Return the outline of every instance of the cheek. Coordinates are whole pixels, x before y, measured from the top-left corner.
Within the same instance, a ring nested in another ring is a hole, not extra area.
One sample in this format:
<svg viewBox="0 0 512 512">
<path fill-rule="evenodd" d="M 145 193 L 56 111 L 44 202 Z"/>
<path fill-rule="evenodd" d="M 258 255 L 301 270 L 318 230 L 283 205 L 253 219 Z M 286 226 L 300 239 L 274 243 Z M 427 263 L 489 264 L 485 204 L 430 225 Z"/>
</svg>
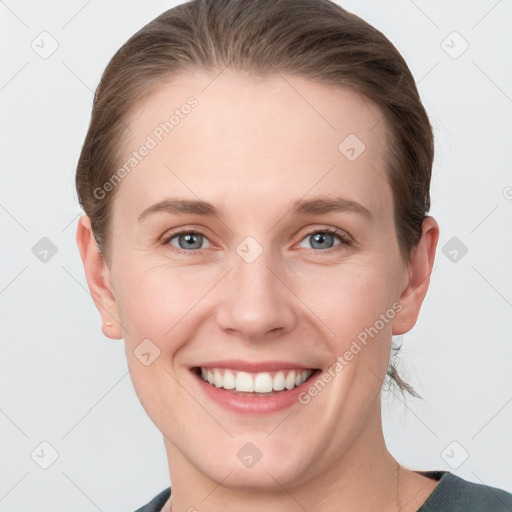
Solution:
<svg viewBox="0 0 512 512">
<path fill-rule="evenodd" d="M 373 326 L 392 306 L 395 300 L 395 286 L 392 272 L 386 270 L 384 264 L 380 265 L 378 260 L 373 260 L 370 265 L 352 263 L 336 268 L 320 269 L 309 275 L 297 278 L 297 294 L 309 308 L 323 321 L 330 336 L 336 338 L 340 344 L 339 349 L 343 348 L 344 343 L 356 337 L 367 328 Z M 380 321 L 377 326 L 379 331 L 386 331 L 391 329 L 391 322 L 386 322 L 382 326 Z M 392 311 L 388 316 L 394 315 Z"/>
<path fill-rule="evenodd" d="M 175 338 L 169 334 L 178 327 L 182 327 L 188 321 L 194 307 L 211 286 L 205 275 L 199 276 L 190 268 L 175 269 L 165 265 L 150 267 L 143 265 L 133 265 L 129 268 L 119 269 L 119 278 L 120 286 L 116 287 L 117 293 L 116 299 L 119 307 L 119 313 L 122 318 L 123 324 L 127 329 L 125 340 L 131 344 L 137 343 L 141 339 L 148 338 L 158 340 L 166 338 Z"/>
<path fill-rule="evenodd" d="M 298 294 L 321 321 L 315 320 L 316 326 L 325 325 L 323 330 L 330 354 L 331 364 L 331 373 L 336 376 L 331 386 L 337 389 L 336 394 L 345 397 L 343 401 L 355 411 L 369 403 L 377 396 L 387 371 L 391 344 L 392 321 L 395 316 L 397 307 L 393 274 L 383 259 L 374 258 L 371 264 L 355 263 L 321 272 L 300 281 L 300 288 Z M 358 397 L 357 402 L 352 402 L 352 397 Z M 325 407 L 335 407 L 326 402 Z M 337 411 L 332 411 L 332 415 L 338 415 Z"/>
<path fill-rule="evenodd" d="M 169 418 L 169 397 L 174 405 L 187 403 L 187 394 L 183 395 L 183 390 L 177 383 L 176 367 L 180 361 L 177 355 L 182 347 L 193 337 L 193 322 L 194 306 L 207 290 L 206 284 L 200 285 L 195 278 L 186 268 L 183 272 L 168 265 L 151 266 L 147 264 L 133 263 L 124 267 L 118 266 L 118 286 L 116 287 L 120 318 L 126 330 L 124 337 L 127 361 L 134 388 L 139 399 L 148 416 L 159 422 L 166 418 L 174 424 L 173 432 L 179 431 L 179 422 L 174 418 Z"/>
</svg>

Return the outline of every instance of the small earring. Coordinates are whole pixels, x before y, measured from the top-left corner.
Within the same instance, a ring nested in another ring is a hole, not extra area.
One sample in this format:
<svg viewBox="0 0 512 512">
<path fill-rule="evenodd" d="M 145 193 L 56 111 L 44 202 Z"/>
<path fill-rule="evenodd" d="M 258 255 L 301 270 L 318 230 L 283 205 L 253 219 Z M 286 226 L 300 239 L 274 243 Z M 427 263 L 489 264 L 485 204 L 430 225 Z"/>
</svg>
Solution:
<svg viewBox="0 0 512 512">
<path fill-rule="evenodd" d="M 105 322 L 105 325 L 108 327 L 112 327 L 112 323 L 110 322 Z"/>
</svg>

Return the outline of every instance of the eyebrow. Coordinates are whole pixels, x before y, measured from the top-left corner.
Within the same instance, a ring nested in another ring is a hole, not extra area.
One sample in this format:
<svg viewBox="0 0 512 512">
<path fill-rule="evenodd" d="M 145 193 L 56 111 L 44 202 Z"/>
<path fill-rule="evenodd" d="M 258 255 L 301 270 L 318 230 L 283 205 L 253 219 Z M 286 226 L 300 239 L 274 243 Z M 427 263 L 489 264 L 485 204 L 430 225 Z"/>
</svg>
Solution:
<svg viewBox="0 0 512 512">
<path fill-rule="evenodd" d="M 372 214 L 366 207 L 355 201 L 339 197 L 318 197 L 307 200 L 301 199 L 295 201 L 290 208 L 289 213 L 301 215 L 324 214 L 340 212 L 348 212 L 360 214 L 368 220 L 372 221 Z M 140 221 L 151 214 L 158 212 L 166 212 L 172 214 L 194 214 L 206 217 L 221 218 L 221 211 L 210 203 L 199 200 L 192 200 L 169 198 L 155 204 L 144 210 L 139 216 L 138 220 Z"/>
</svg>

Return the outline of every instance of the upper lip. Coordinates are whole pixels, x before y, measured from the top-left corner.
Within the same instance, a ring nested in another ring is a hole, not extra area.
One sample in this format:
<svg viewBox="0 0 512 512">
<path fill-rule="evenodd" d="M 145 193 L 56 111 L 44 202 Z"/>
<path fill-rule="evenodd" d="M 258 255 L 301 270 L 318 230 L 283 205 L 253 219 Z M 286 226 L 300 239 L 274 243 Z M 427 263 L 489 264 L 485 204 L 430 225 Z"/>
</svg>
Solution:
<svg viewBox="0 0 512 512">
<path fill-rule="evenodd" d="M 294 362 L 286 361 L 263 361 L 257 362 L 253 361 L 233 360 L 223 360 L 221 361 L 210 361 L 198 364 L 193 367 L 197 368 L 198 367 L 208 369 L 208 368 L 229 369 L 248 372 L 249 373 L 256 373 L 268 371 L 274 371 L 286 369 L 314 370 L 316 368 Z"/>
</svg>

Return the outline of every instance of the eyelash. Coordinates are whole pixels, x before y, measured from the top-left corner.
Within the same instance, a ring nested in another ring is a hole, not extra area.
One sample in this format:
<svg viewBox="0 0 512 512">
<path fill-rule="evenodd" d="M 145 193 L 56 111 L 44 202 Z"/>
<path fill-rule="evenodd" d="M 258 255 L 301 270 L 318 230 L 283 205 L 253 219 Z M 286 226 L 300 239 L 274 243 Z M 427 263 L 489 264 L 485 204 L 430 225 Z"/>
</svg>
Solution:
<svg viewBox="0 0 512 512">
<path fill-rule="evenodd" d="M 330 253 L 334 251 L 341 250 L 352 245 L 352 240 L 341 232 L 333 228 L 324 228 L 320 229 L 316 229 L 308 232 L 301 238 L 301 241 L 314 234 L 320 233 L 325 234 L 330 234 L 338 237 L 341 243 L 329 249 L 309 249 L 312 251 L 318 253 Z M 172 246 L 169 244 L 170 240 L 180 235 L 195 234 L 200 235 L 207 239 L 209 238 L 199 231 L 191 230 L 184 230 L 181 231 L 169 233 L 165 235 L 161 242 L 162 245 L 166 245 L 172 247 L 172 251 L 179 254 L 183 254 L 188 256 L 199 255 L 202 249 L 185 250 L 178 247 Z"/>
</svg>

